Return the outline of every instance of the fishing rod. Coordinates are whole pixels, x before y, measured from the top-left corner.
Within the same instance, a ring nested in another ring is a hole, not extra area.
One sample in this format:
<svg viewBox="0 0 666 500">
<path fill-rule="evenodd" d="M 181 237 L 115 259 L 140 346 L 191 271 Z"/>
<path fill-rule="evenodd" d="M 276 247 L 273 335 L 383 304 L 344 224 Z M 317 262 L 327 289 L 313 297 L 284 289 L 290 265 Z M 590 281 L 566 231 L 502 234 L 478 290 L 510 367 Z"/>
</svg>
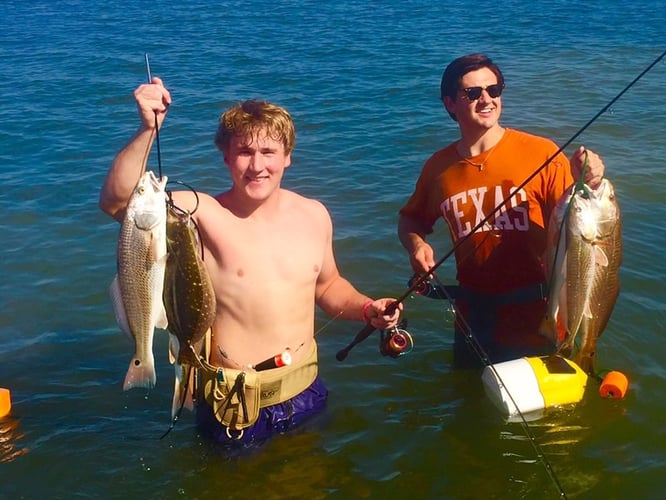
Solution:
<svg viewBox="0 0 666 500">
<path fill-rule="evenodd" d="M 537 456 L 546 470 L 549 477 L 558 491 L 560 498 L 564 499 L 568 498 L 551 464 L 533 434 L 528 422 L 518 404 L 511 393 L 483 347 L 474 334 L 472 329 L 464 317 L 457 308 L 448 287 L 443 284 L 436 275 L 432 275 L 437 285 L 433 289 L 433 294 L 439 298 L 445 298 L 449 303 L 455 314 L 455 322 L 464 336 L 466 341 L 472 350 L 479 358 L 484 366 L 491 371 L 498 381 L 501 387 L 503 387 L 517 414 L 522 428 Z"/>
<path fill-rule="evenodd" d="M 495 208 L 465 235 L 458 240 L 448 252 L 427 271 L 416 279 L 403 294 L 385 308 L 385 314 L 391 315 L 396 311 L 399 305 L 417 289 L 425 284 L 428 277 L 448 259 L 464 243 L 475 233 L 493 218 L 508 204 L 510 200 L 532 180 L 567 147 L 616 102 L 648 72 L 666 56 L 666 51 L 664 51 L 607 104 L 598 112 L 551 156 L 540 166 L 535 170 L 518 186 L 511 191 L 506 199 Z M 336 359 L 342 362 L 346 358 L 353 347 L 359 344 L 372 334 L 377 329 L 368 323 L 364 328 L 359 331 L 351 342 L 344 348 L 337 352 Z"/>
<path fill-rule="evenodd" d="M 159 179 L 162 179 L 162 163 L 161 159 L 160 138 L 158 122 L 157 111 L 155 111 L 154 116 L 156 146 L 158 166 Z M 152 84 L 152 77 L 149 60 L 148 53 L 145 53 L 145 64 L 148 82 L 150 84 Z"/>
<path fill-rule="evenodd" d="M 189 189 L 194 194 L 196 203 L 194 209 L 188 212 L 176 206 L 173 202 L 170 190 L 168 193 L 168 201 L 172 207 L 178 210 L 183 215 L 193 215 L 199 207 L 199 197 L 197 191 L 190 185 L 181 181 L 173 181 Z M 160 134 L 158 124 L 157 112 L 155 112 L 156 149 L 158 166 L 159 178 L 161 179 L 163 176 L 162 159 L 160 141 Z M 145 65 L 148 83 L 152 85 L 152 77 L 148 54 L 145 52 Z"/>
</svg>

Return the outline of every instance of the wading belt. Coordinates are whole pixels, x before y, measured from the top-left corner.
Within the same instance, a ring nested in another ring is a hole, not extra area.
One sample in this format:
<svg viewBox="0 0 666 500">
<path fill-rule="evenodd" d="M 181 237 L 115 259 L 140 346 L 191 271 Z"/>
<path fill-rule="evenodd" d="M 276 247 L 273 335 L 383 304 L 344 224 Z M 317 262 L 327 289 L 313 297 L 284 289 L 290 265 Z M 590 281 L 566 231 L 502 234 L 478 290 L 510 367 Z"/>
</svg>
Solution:
<svg viewBox="0 0 666 500">
<path fill-rule="evenodd" d="M 316 343 L 313 339 L 310 353 L 302 360 L 294 364 L 276 368 L 260 371 L 249 368 L 242 370 L 213 366 L 202 358 L 198 368 L 203 396 L 212 409 L 218 421 L 230 430 L 241 430 L 250 426 L 258 419 L 259 409 L 286 401 L 301 393 L 313 383 L 318 372 Z"/>
<path fill-rule="evenodd" d="M 461 286 L 452 286 L 434 282 L 430 282 L 425 289 L 419 292 L 420 295 L 435 299 L 449 299 L 464 302 L 468 305 L 466 315 L 467 327 L 474 333 L 475 337 L 489 354 L 493 354 L 495 324 L 497 308 L 504 305 L 526 303 L 542 300 L 547 297 L 547 285 L 544 283 L 518 288 L 506 293 L 496 294 L 490 294 L 480 293 Z M 469 336 L 463 331 L 463 327 L 456 322 L 456 342 L 463 340 L 469 343 Z"/>
<path fill-rule="evenodd" d="M 431 298 L 438 299 L 446 299 L 461 300 L 476 304 L 481 304 L 487 307 L 494 306 L 532 302 L 543 299 L 547 297 L 547 287 L 546 283 L 540 283 L 515 289 L 507 293 L 493 294 L 480 293 L 461 286 L 451 285 L 443 285 L 431 282 L 421 295 Z"/>
</svg>

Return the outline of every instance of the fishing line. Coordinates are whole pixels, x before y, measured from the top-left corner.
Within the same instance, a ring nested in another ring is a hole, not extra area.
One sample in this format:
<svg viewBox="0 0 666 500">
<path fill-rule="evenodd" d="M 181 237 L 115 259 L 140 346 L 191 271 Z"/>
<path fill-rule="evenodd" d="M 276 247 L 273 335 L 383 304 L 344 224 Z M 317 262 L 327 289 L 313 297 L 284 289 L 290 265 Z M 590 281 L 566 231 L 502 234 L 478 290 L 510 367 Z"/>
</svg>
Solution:
<svg viewBox="0 0 666 500">
<path fill-rule="evenodd" d="M 198 192 L 190 185 L 182 181 L 168 181 L 167 185 L 171 182 L 187 187 L 194 195 L 195 199 L 195 206 L 193 210 L 189 211 L 178 206 L 173 202 L 172 191 L 167 190 L 167 206 L 182 216 L 188 217 L 194 226 L 197 234 L 198 242 L 202 242 L 202 235 L 197 221 L 192 217 L 197 210 L 199 206 L 200 201 Z M 204 246 L 200 243 L 200 256 L 203 262 L 204 258 Z"/>
<path fill-rule="evenodd" d="M 181 181 L 168 181 L 170 182 L 174 182 L 187 188 L 194 194 L 196 202 L 193 210 L 189 211 L 183 209 L 179 207 L 173 202 L 172 193 L 171 191 L 167 191 L 168 202 L 169 206 L 182 215 L 190 217 L 197 211 L 200 202 L 198 192 L 190 185 Z M 155 136 L 159 178 L 162 179 L 163 175 L 160 140 L 157 112 L 155 110 L 154 114 Z M 149 60 L 148 53 L 145 53 L 145 64 L 148 83 L 152 84 L 152 77 Z M 191 219 L 199 237 L 199 241 L 201 241 L 201 234 L 198 225 L 194 219 Z M 203 261 L 204 252 L 202 244 L 201 255 Z"/>
<path fill-rule="evenodd" d="M 160 440 L 164 438 L 174 429 L 176 424 L 179 419 L 185 404 L 187 398 L 187 394 L 189 389 L 189 384 L 191 377 L 191 371 L 194 367 L 188 366 L 189 367 L 185 370 L 186 374 L 186 382 L 184 386 L 183 395 L 182 399 L 179 406 L 178 410 L 172 420 L 167 430 L 161 435 Z"/>
<path fill-rule="evenodd" d="M 499 382 L 500 386 L 504 388 L 519 417 L 520 424 L 523 429 L 524 433 L 530 442 L 537 456 L 546 470 L 550 478 L 557 489 L 561 498 L 567 498 L 566 494 L 553 468 L 531 430 L 526 418 L 493 364 L 484 348 L 477 339 L 468 323 L 456 306 L 455 302 L 445 286 L 435 274 L 433 278 L 436 282 L 438 286 L 434 289 L 436 295 L 447 300 L 453 309 L 455 316 L 455 322 L 460 328 L 465 337 L 466 341 L 472 350 L 479 358 L 485 367 L 490 369 Z"/>
<path fill-rule="evenodd" d="M 448 259 L 454 254 L 457 249 L 501 211 L 505 208 L 512 198 L 532 180 L 567 147 L 616 102 L 662 59 L 666 56 L 666 51 L 664 51 L 593 117 L 540 166 L 535 170 L 518 186 L 511 191 L 506 199 L 496 207 L 465 235 L 460 238 L 443 257 L 438 260 L 430 269 L 416 279 L 408 289 L 386 308 L 385 314 L 393 314 L 401 303 L 417 288 L 424 285 L 428 277 Z M 353 347 L 367 338 L 376 329 L 369 323 L 361 330 L 357 334 L 350 343 L 336 354 L 336 359 L 341 362 L 346 358 Z"/>
<path fill-rule="evenodd" d="M 590 190 L 584 181 L 584 175 L 587 169 L 589 162 L 589 156 L 586 149 L 582 171 L 574 186 L 571 187 L 571 193 L 562 213 L 562 217 L 558 231 L 558 236 L 552 262 L 550 269 L 549 279 L 547 281 L 547 297 L 550 297 L 551 289 L 555 281 L 554 277 L 556 270 L 559 258 L 561 258 L 560 252 L 566 250 L 561 247 L 562 238 L 566 238 L 566 223 L 572 208 L 572 200 L 576 193 L 582 193 L 582 197 L 589 198 L 590 194 Z M 556 341 L 560 346 L 556 353 L 564 353 L 568 358 L 574 350 L 573 342 L 569 349 L 568 343 L 566 349 L 562 349 L 565 338 L 562 342 Z M 556 325 L 555 329 L 556 337 L 559 341 L 559 329 L 557 319 L 549 316 L 550 306 L 546 312 L 546 318 L 551 321 Z M 570 335 L 576 335 L 578 329 L 573 334 L 566 331 Z"/>
<path fill-rule="evenodd" d="M 181 208 L 176 205 L 173 201 L 172 195 L 172 191 L 167 190 L 168 202 L 171 207 L 183 215 L 193 215 L 197 211 L 200 202 L 198 192 L 190 185 L 182 181 L 174 180 L 176 181 L 168 181 L 167 185 L 170 183 L 174 183 L 178 184 L 187 188 L 194 194 L 195 198 L 195 206 L 193 210 L 189 211 Z"/>
<path fill-rule="evenodd" d="M 154 111 L 154 118 L 156 145 L 157 157 L 158 165 L 159 179 L 162 179 L 162 163 L 161 158 L 160 137 L 158 123 L 157 111 Z M 152 77 L 150 67 L 148 54 L 145 52 L 145 63 L 147 76 L 149 85 L 152 84 Z"/>
<path fill-rule="evenodd" d="M 556 265 L 560 250 L 560 243 L 565 231 L 565 222 L 571 209 L 571 205 L 569 201 L 564 209 L 560 226 L 558 229 L 558 240 L 555 248 L 555 252 L 551 268 L 550 274 L 551 278 L 555 272 Z M 586 149 L 585 154 L 585 158 L 583 168 L 580 176 L 572 192 L 571 196 L 572 198 L 574 193 L 581 190 L 585 191 L 584 174 L 588 166 L 588 153 Z M 552 284 L 552 278 L 548 282 L 547 286 L 548 296 L 550 293 L 550 287 Z"/>
</svg>

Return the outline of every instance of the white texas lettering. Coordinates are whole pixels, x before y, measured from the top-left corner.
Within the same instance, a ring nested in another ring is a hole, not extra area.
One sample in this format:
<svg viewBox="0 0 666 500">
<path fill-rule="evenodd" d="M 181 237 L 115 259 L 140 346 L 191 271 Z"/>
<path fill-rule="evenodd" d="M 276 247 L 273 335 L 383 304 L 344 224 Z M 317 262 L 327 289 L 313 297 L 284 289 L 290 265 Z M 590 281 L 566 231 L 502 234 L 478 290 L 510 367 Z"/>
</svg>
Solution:
<svg viewBox="0 0 666 500">
<path fill-rule="evenodd" d="M 479 188 L 475 188 L 468 191 L 473 204 L 476 211 L 476 220 L 473 226 L 477 226 L 485 217 L 483 209 L 483 203 L 487 189 L 486 187 L 481 187 Z"/>
<path fill-rule="evenodd" d="M 479 225 L 486 215 L 483 209 L 483 205 L 488 188 L 484 186 L 460 192 L 443 201 L 440 207 L 442 214 L 452 233 L 458 239 L 470 233 L 473 228 Z M 529 227 L 529 214 L 527 206 L 527 195 L 523 188 L 515 193 L 508 202 L 509 209 L 504 203 L 506 197 L 514 190 L 513 186 L 508 192 L 504 193 L 502 186 L 498 185 L 494 189 L 494 207 L 501 206 L 496 216 L 493 224 L 485 223 L 479 231 L 490 231 L 494 229 L 527 231 Z"/>
</svg>

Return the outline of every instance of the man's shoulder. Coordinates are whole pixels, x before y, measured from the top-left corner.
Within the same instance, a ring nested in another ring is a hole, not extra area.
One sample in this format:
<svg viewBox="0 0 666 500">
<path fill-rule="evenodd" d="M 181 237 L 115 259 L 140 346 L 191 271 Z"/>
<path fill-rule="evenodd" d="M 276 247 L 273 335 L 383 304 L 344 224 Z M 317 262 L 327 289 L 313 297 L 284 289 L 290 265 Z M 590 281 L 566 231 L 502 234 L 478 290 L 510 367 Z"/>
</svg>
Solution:
<svg viewBox="0 0 666 500">
<path fill-rule="evenodd" d="M 454 156 L 456 155 L 456 146 L 459 141 L 457 140 L 450 143 L 444 147 L 434 152 L 430 157 L 431 160 L 436 158 L 439 159 Z"/>
<path fill-rule="evenodd" d="M 208 208 L 203 208 L 201 207 L 216 206 L 220 206 L 220 202 L 217 201 L 216 198 L 206 193 L 190 190 L 180 190 L 178 191 L 174 191 L 169 194 L 171 203 L 172 203 L 179 209 L 184 212 L 188 212 L 193 214 L 200 210 L 205 210 Z"/>
<path fill-rule="evenodd" d="M 510 142 L 522 144 L 522 146 L 527 145 L 553 150 L 553 149 L 557 149 L 557 145 L 549 138 L 521 130 L 513 129 L 506 129 L 511 132 L 505 136 Z"/>
<path fill-rule="evenodd" d="M 458 141 L 455 141 L 431 154 L 431 155 L 426 161 L 423 166 L 422 175 L 429 176 L 434 176 L 438 175 L 453 164 L 457 163 L 458 159 L 459 159 L 456 152 L 456 145 Z"/>
<path fill-rule="evenodd" d="M 306 210 L 316 212 L 329 212 L 323 202 L 315 198 L 311 198 L 290 190 L 285 189 L 281 189 L 280 193 L 288 210 Z"/>
</svg>

